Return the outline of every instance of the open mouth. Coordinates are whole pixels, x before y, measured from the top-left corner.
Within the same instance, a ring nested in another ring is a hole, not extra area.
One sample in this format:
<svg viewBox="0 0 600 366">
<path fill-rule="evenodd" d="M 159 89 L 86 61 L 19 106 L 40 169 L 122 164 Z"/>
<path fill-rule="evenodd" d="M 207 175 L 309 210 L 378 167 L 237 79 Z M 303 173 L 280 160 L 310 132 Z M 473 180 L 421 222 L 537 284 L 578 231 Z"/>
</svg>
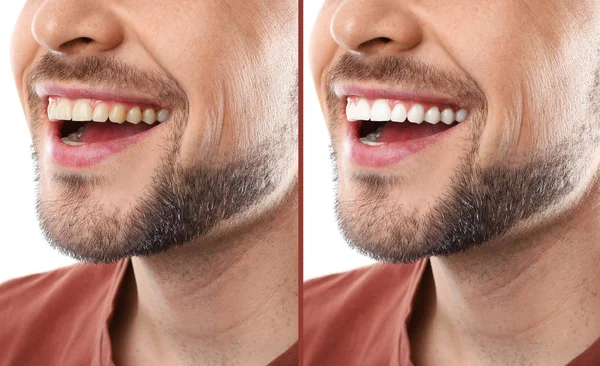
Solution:
<svg viewBox="0 0 600 366">
<path fill-rule="evenodd" d="M 48 100 L 48 117 L 51 122 L 59 123 L 58 128 L 60 140 L 63 144 L 73 147 L 83 146 L 94 143 L 105 142 L 127 138 L 149 130 L 168 120 L 171 114 L 169 110 L 157 106 L 107 101 L 91 99 L 79 99 L 73 100 L 63 97 L 50 96 Z"/>
<path fill-rule="evenodd" d="M 352 123 L 360 143 L 370 147 L 375 147 L 398 143 L 404 143 L 429 137 L 450 129 L 465 121 L 469 114 L 468 110 L 447 105 L 441 105 L 402 102 L 397 100 L 381 99 L 373 100 L 357 97 L 348 97 L 346 109 L 347 120 Z"/>
</svg>

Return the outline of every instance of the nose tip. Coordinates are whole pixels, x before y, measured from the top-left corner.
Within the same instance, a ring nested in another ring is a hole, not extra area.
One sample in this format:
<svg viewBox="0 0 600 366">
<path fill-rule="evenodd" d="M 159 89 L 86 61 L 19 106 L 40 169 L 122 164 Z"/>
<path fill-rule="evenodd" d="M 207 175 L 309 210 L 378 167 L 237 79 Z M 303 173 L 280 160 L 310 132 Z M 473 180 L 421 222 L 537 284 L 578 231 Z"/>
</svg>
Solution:
<svg viewBox="0 0 600 366">
<path fill-rule="evenodd" d="M 48 0 L 41 5 L 35 14 L 32 24 L 32 33 L 36 41 L 43 47 L 52 52 L 64 54 L 89 54 L 105 52 L 115 48 L 122 43 L 124 34 L 122 27 L 118 20 L 105 6 L 104 1 L 62 0 Z"/>
<path fill-rule="evenodd" d="M 335 41 L 349 52 L 366 54 L 383 53 L 393 53 L 410 50 L 422 42 L 422 31 L 413 14 L 401 4 L 395 2 L 383 1 L 347 0 L 341 3 L 334 13 L 331 21 L 330 30 L 332 36 Z"/>
</svg>

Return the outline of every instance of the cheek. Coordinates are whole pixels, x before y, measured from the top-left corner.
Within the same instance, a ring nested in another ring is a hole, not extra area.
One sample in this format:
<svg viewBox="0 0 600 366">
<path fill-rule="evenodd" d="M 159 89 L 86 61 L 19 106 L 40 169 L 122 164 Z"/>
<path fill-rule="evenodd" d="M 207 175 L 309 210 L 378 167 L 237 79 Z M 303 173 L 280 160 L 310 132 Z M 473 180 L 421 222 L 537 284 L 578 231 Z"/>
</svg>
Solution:
<svg viewBox="0 0 600 366">
<path fill-rule="evenodd" d="M 329 30 L 332 17 L 335 9 L 332 3 L 328 3 L 322 8 L 315 23 L 311 34 L 309 56 L 310 67 L 314 82 L 316 87 L 316 91 L 320 101 L 322 110 L 325 110 L 325 79 L 328 68 L 332 66 L 337 52 L 343 54 L 344 52 L 337 44 L 332 37 Z"/>
<path fill-rule="evenodd" d="M 27 114 L 27 105 L 26 94 L 27 84 L 24 76 L 27 70 L 31 65 L 36 57 L 36 55 L 42 51 L 33 37 L 31 31 L 31 25 L 35 10 L 31 3 L 28 3 L 21 13 L 16 24 L 13 32 L 11 41 L 10 58 L 11 66 L 14 78 L 21 103 Z"/>
</svg>

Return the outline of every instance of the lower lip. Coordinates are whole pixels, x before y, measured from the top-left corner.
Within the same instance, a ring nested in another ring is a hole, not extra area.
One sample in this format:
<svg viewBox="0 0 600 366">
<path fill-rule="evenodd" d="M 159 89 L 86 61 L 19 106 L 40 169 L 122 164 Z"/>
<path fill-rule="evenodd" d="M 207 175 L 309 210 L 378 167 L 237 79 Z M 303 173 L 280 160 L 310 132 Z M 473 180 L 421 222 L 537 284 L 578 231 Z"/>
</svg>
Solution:
<svg viewBox="0 0 600 366">
<path fill-rule="evenodd" d="M 155 130 L 160 128 L 161 125 L 152 128 L 137 134 L 124 138 L 107 141 L 91 143 L 79 146 L 71 146 L 62 142 L 60 130 L 62 122 L 53 122 L 47 121 L 49 124 L 49 132 L 47 140 L 47 147 L 49 155 L 57 163 L 62 166 L 72 168 L 84 168 L 96 165 L 109 158 L 116 155 L 137 143 Z"/>
<path fill-rule="evenodd" d="M 429 146 L 437 142 L 462 126 L 464 122 L 441 132 L 426 137 L 400 142 L 389 143 L 378 146 L 368 146 L 359 141 L 359 123 L 345 121 L 344 125 L 346 126 L 345 152 L 350 159 L 355 165 L 374 168 L 382 168 L 398 164 L 410 157 L 420 152 Z"/>
</svg>

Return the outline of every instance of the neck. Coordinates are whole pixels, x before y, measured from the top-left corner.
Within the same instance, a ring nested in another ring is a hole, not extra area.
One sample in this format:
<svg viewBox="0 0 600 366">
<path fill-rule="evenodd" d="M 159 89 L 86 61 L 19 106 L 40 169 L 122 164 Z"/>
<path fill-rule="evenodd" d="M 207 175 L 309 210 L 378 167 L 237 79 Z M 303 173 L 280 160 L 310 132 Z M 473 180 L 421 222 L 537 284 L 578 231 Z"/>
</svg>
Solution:
<svg viewBox="0 0 600 366">
<path fill-rule="evenodd" d="M 559 223 L 543 229 L 527 238 L 502 240 L 452 257 L 431 259 L 431 272 L 433 281 L 424 281 L 425 310 L 417 341 L 421 345 L 448 344 L 446 359 L 454 359 L 456 364 L 519 364 L 564 365 L 588 348 L 599 337 L 600 317 L 600 273 L 598 269 L 600 257 L 598 213 L 593 208 L 580 210 Z M 424 364 L 435 364 L 435 360 L 422 360 Z"/>
<path fill-rule="evenodd" d="M 187 245 L 157 256 L 132 258 L 134 277 L 131 293 L 126 300 L 124 320 L 115 332 L 123 345 L 122 364 L 229 364 L 266 365 L 297 341 L 297 265 L 297 232 L 297 202 L 295 198 L 287 201 L 269 217 L 238 233 L 225 239 Z M 135 355 L 140 344 L 149 352 L 144 355 Z"/>
</svg>

